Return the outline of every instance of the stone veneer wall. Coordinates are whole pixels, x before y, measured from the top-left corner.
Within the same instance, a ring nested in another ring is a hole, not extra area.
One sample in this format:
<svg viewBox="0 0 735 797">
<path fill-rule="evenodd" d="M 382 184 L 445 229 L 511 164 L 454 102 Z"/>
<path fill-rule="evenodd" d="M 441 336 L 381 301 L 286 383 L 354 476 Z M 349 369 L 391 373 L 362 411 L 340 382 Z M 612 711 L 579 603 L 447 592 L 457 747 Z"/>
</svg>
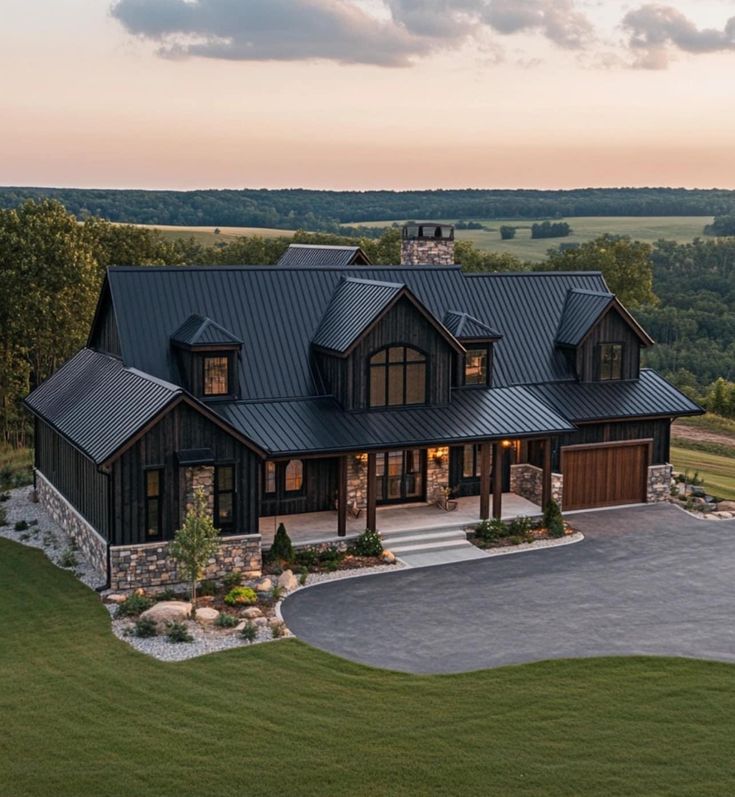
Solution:
<svg viewBox="0 0 735 797">
<path fill-rule="evenodd" d="M 541 507 L 543 486 L 543 473 L 542 469 L 532 465 L 525 463 L 511 466 L 510 488 L 511 492 L 523 497 Z M 563 475 L 558 473 L 551 473 L 551 487 L 552 497 L 562 508 L 563 502 Z"/>
<path fill-rule="evenodd" d="M 401 241 L 401 265 L 454 265 L 455 261 L 454 254 L 454 241 L 447 239 L 410 239 Z"/>
<path fill-rule="evenodd" d="M 208 511 L 213 514 L 214 510 L 214 466 L 193 466 L 185 468 L 184 475 L 184 484 L 185 510 L 188 512 L 193 506 L 194 493 L 196 489 L 200 488 L 204 490 L 208 500 Z"/>
<path fill-rule="evenodd" d="M 111 546 L 110 551 L 110 587 L 115 590 L 129 590 L 141 587 L 165 587 L 183 583 L 178 574 L 176 562 L 167 555 L 168 543 L 163 541 L 138 545 L 122 546 Z M 248 577 L 259 577 L 262 571 L 261 538 L 259 534 L 223 536 L 218 552 L 209 562 L 206 568 L 204 577 L 208 579 L 220 579 L 230 572 L 239 572 Z"/>
<path fill-rule="evenodd" d="M 40 471 L 36 470 L 36 492 L 39 502 L 55 522 L 64 529 L 84 555 L 85 559 L 90 563 L 102 581 L 106 580 L 107 570 L 107 542 L 94 528 L 45 477 Z"/>
<path fill-rule="evenodd" d="M 648 468 L 647 487 L 647 501 L 650 503 L 666 501 L 669 498 L 673 471 L 673 467 L 670 463 L 669 464 L 653 465 Z"/>
</svg>

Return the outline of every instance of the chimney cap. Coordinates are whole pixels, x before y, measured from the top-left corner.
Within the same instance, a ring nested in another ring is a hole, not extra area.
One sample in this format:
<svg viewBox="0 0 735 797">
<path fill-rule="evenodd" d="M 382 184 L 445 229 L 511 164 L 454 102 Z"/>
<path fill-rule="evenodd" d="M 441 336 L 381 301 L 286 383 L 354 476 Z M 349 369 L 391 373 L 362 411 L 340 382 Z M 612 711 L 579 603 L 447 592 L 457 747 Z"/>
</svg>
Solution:
<svg viewBox="0 0 735 797">
<path fill-rule="evenodd" d="M 407 222 L 402 229 L 402 239 L 409 239 L 451 240 L 454 240 L 454 225 L 446 223 L 436 222 Z"/>
</svg>

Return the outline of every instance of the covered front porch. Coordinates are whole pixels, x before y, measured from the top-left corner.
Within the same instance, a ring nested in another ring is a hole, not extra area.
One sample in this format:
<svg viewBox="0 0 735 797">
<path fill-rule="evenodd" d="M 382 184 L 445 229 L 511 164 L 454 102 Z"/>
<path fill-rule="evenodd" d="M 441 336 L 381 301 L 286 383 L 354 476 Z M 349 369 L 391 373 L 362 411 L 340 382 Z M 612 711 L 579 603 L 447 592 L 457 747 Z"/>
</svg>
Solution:
<svg viewBox="0 0 735 797">
<path fill-rule="evenodd" d="M 398 531 L 429 530 L 454 526 L 462 528 L 478 523 L 480 519 L 480 496 L 467 496 L 456 499 L 457 510 L 447 512 L 429 503 L 414 503 L 376 507 L 376 523 L 379 531 L 384 534 Z M 297 545 L 332 543 L 355 537 L 366 529 L 366 514 L 363 510 L 357 518 L 348 515 L 344 537 L 337 535 L 337 510 L 296 514 L 265 516 L 260 518 L 259 528 L 264 549 L 270 546 L 279 523 L 283 522 L 293 543 Z M 513 493 L 503 493 L 502 499 L 501 519 L 508 520 L 521 515 L 532 516 L 540 514 L 541 508 L 531 501 Z"/>
</svg>

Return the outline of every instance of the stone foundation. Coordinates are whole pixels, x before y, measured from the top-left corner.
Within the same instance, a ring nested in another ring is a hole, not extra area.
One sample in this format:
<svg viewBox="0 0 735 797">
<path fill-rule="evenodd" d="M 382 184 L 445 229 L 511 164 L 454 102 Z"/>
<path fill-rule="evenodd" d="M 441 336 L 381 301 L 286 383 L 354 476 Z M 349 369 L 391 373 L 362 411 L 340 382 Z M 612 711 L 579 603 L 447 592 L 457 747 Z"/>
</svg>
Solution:
<svg viewBox="0 0 735 797">
<path fill-rule="evenodd" d="M 673 468 L 672 464 L 665 464 L 661 465 L 653 465 L 648 468 L 647 485 L 647 502 L 652 503 L 665 501 L 669 498 Z"/>
<path fill-rule="evenodd" d="M 540 506 L 542 502 L 543 484 L 543 473 L 542 469 L 532 465 L 526 463 L 511 465 L 510 491 Z M 563 475 L 558 473 L 551 473 L 551 489 L 552 497 L 562 509 L 563 501 Z"/>
<path fill-rule="evenodd" d="M 66 531 L 85 558 L 91 565 L 102 581 L 106 580 L 107 568 L 107 542 L 94 528 L 45 477 L 40 471 L 36 470 L 36 493 L 40 504 L 53 520 Z"/>
<path fill-rule="evenodd" d="M 156 542 L 138 545 L 120 546 L 110 546 L 110 588 L 114 590 L 131 590 L 140 587 L 167 587 L 183 583 L 178 573 L 176 562 L 167 555 L 168 542 Z M 223 537 L 217 554 L 211 559 L 205 570 L 204 578 L 218 580 L 233 572 L 239 572 L 248 577 L 259 577 L 262 571 L 261 544 L 261 535 L 251 534 Z"/>
</svg>

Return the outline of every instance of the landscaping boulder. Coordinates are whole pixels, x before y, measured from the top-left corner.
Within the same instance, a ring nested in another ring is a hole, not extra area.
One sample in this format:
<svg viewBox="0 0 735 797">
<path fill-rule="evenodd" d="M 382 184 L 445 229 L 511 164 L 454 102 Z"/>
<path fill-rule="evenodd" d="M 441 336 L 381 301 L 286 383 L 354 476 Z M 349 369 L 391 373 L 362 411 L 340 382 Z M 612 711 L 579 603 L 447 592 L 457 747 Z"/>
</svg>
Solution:
<svg viewBox="0 0 735 797">
<path fill-rule="evenodd" d="M 396 561 L 396 556 L 392 552 L 388 550 L 384 550 L 381 555 L 382 560 L 390 565 Z"/>
<path fill-rule="evenodd" d="M 190 602 L 178 601 L 161 601 L 145 611 L 140 615 L 141 619 L 150 619 L 155 622 L 160 634 L 166 630 L 166 624 L 170 622 L 183 622 L 191 615 L 192 605 Z"/>
<path fill-rule="evenodd" d="M 254 606 L 250 606 L 245 609 L 241 612 L 241 616 L 247 620 L 253 620 L 257 618 L 262 617 L 262 611 L 258 607 Z"/>
<path fill-rule="evenodd" d="M 118 604 L 118 605 L 122 603 L 126 600 L 127 596 L 125 594 L 117 593 L 113 593 L 106 596 L 105 600 L 109 603 Z"/>
<path fill-rule="evenodd" d="M 266 592 L 270 592 L 273 586 L 272 580 L 266 577 L 261 580 L 256 586 L 256 591 L 264 593 Z"/>
<path fill-rule="evenodd" d="M 197 609 L 195 616 L 197 622 L 203 625 L 213 624 L 219 615 L 219 611 L 210 607 L 203 607 Z"/>
<path fill-rule="evenodd" d="M 735 501 L 729 500 L 724 501 L 720 501 L 717 505 L 718 511 L 735 512 Z"/>
<path fill-rule="evenodd" d="M 278 578 L 278 586 L 281 587 L 287 591 L 292 591 L 298 587 L 298 580 L 290 569 L 283 572 Z"/>
</svg>

